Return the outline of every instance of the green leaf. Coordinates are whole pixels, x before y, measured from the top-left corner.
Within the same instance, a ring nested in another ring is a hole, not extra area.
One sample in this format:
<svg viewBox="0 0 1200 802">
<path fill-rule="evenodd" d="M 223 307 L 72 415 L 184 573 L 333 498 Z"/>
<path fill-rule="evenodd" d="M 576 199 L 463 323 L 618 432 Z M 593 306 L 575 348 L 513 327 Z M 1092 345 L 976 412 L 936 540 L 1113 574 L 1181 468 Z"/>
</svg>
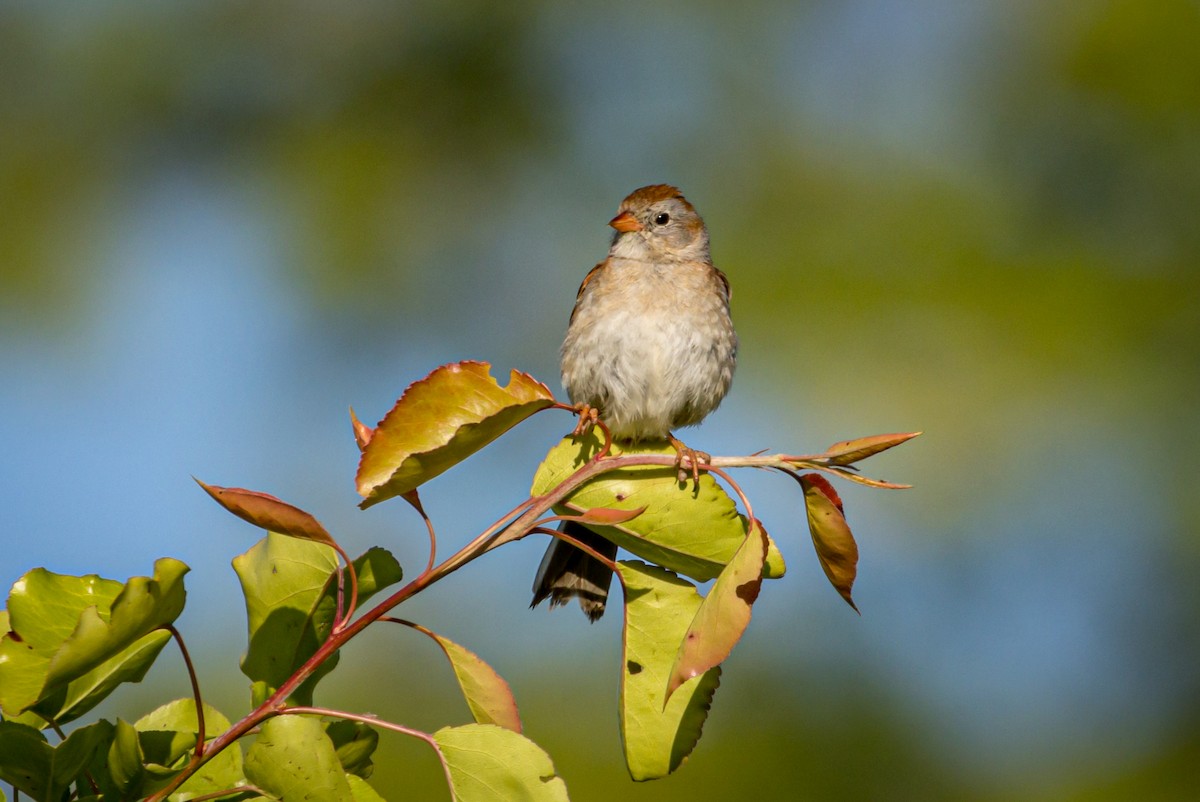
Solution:
<svg viewBox="0 0 1200 802">
<path fill-rule="evenodd" d="M 835 489 L 825 478 L 817 474 L 807 474 L 795 477 L 803 488 L 809 530 L 822 568 L 829 581 L 849 605 L 858 612 L 851 593 L 856 574 L 859 555 L 857 546 L 843 513 L 842 503 Z"/>
<path fill-rule="evenodd" d="M 11 630 L 0 639 L 0 705 L 7 715 L 16 715 L 55 692 L 57 688 L 94 670 L 119 655 L 148 634 L 174 621 L 183 608 L 186 596 L 182 576 L 190 569 L 179 561 L 164 557 L 156 562 L 154 578 L 133 577 L 125 585 L 93 575 L 78 577 L 55 574 L 40 568 L 29 572 L 14 584 L 8 605 Z"/>
<path fill-rule="evenodd" d="M 525 373 L 512 371 L 509 384 L 502 388 L 491 375 L 489 363 L 466 361 L 439 367 L 425 378 L 412 384 L 378 425 L 363 448 L 356 480 L 357 490 L 364 499 L 360 506 L 364 508 L 415 489 L 471 455 L 529 416 L 554 404 L 555 400 L 548 388 Z"/>
<path fill-rule="evenodd" d="M 450 773 L 453 798 L 468 802 L 507 802 L 518 799 L 555 801 L 568 799 L 565 783 L 557 775 L 551 759 L 541 748 L 523 736 L 508 729 L 486 724 L 469 724 L 464 726 L 442 728 L 433 734 Z"/>
<path fill-rule="evenodd" d="M 187 763 L 194 748 L 198 729 L 194 700 L 185 698 L 176 700 L 161 706 L 137 721 L 134 725 L 139 734 L 139 744 L 149 769 L 158 768 L 153 773 L 154 781 L 147 779 L 143 790 L 150 792 L 160 787 Z M 244 782 L 242 753 L 239 745 L 233 744 L 206 763 L 173 794 L 172 798 L 183 799 L 232 787 Z M 223 714 L 208 704 L 203 705 L 207 741 L 211 741 L 230 728 L 230 722 Z"/>
<path fill-rule="evenodd" d="M 209 485 L 195 478 L 197 483 L 219 504 L 233 514 L 254 525 L 276 533 L 333 546 L 335 541 L 315 517 L 303 510 L 266 493 L 238 488 L 232 488 Z"/>
<path fill-rule="evenodd" d="M 717 579 L 697 611 L 679 647 L 676 659 L 668 679 L 666 692 L 668 699 L 680 685 L 718 665 L 729 655 L 749 624 L 752 606 L 759 594 L 768 539 L 765 531 L 756 520 L 744 543 Z"/>
<path fill-rule="evenodd" d="M 328 636 L 336 610 L 337 559 L 332 548 L 322 544 L 270 533 L 247 552 L 234 559 L 233 566 L 241 583 L 247 606 L 249 647 L 240 667 L 254 683 L 254 703 L 261 703 L 318 649 Z M 383 548 L 373 548 L 354 561 L 359 577 L 359 602 L 401 578 L 402 572 L 394 557 Z M 335 653 L 291 697 L 296 704 L 311 704 L 313 688 L 319 680 L 336 666 L 338 657 Z"/>
<path fill-rule="evenodd" d="M 145 775 L 144 760 L 136 727 L 118 717 L 114 732 L 114 736 L 108 751 L 108 772 L 112 781 L 123 797 L 132 796 L 140 791 L 142 780 Z"/>
<path fill-rule="evenodd" d="M 111 738 L 113 726 L 104 721 L 74 730 L 56 747 L 51 747 L 40 732 L 28 726 L 5 721 L 0 723 L 0 779 L 38 800 L 57 800 L 76 779 L 84 772 L 97 750 Z"/>
<path fill-rule="evenodd" d="M 83 716 L 108 696 L 119 685 L 126 682 L 137 683 L 141 681 L 161 651 L 172 637 L 167 630 L 157 630 L 146 635 L 115 656 L 81 677 L 70 682 L 57 693 L 37 704 L 31 710 L 46 719 L 61 725 Z"/>
<path fill-rule="evenodd" d="M 586 525 L 621 547 L 646 560 L 703 582 L 716 577 L 746 539 L 746 524 L 732 499 L 710 475 L 702 473 L 696 490 L 691 481 L 680 484 L 672 467 L 640 466 L 606 473 L 576 489 L 556 510 L 563 515 L 584 514 L 593 509 L 645 510 L 633 519 L 612 526 Z M 573 474 L 601 445 L 595 432 L 577 440 L 567 437 L 551 450 L 535 475 L 532 488 L 533 495 L 545 494 Z M 660 445 L 646 445 L 624 450 L 614 443 L 612 454 L 648 453 L 675 456 L 675 449 L 666 441 Z M 772 579 L 783 575 L 786 566 L 774 542 L 770 542 L 765 576 Z"/>
<path fill-rule="evenodd" d="M 245 763 L 245 774 L 253 784 L 280 800 L 319 800 L 323 802 L 353 802 L 354 798 L 350 785 L 338 759 L 334 745 L 326 734 L 322 722 L 316 718 L 296 715 L 276 716 L 265 722 L 257 739 L 247 752 Z"/>
<path fill-rule="evenodd" d="M 375 791 L 373 787 L 368 784 L 366 780 L 353 774 L 346 775 L 352 793 L 354 802 L 387 802 L 384 798 Z"/>
<path fill-rule="evenodd" d="M 374 769 L 371 757 L 378 746 L 379 734 L 366 723 L 341 719 L 330 721 L 326 726 L 326 734 L 334 745 L 338 759 L 345 772 L 365 779 L 370 777 Z"/>
<path fill-rule="evenodd" d="M 622 561 L 618 563 L 625 590 L 624 661 L 621 686 L 620 723 L 627 766 L 632 779 L 642 781 L 663 777 L 677 769 L 686 759 L 698 741 L 720 678 L 720 667 L 714 667 L 681 685 L 667 701 L 665 692 L 678 649 L 703 600 L 692 584 L 663 569 L 637 561 Z"/>
<path fill-rule="evenodd" d="M 523 731 L 516 703 L 509 685 L 497 672 L 470 650 L 419 625 L 412 626 L 432 638 L 442 649 L 449 660 L 473 716 L 478 723 L 498 725 L 517 733 Z"/>
<path fill-rule="evenodd" d="M 240 668 L 255 684 L 254 703 L 260 704 L 320 647 L 315 632 L 309 625 L 309 619 L 338 563 L 332 548 L 322 544 L 271 533 L 233 561 L 233 567 L 238 576 L 246 602 L 248 625 L 249 646 Z M 337 659 L 334 655 L 323 668 L 325 674 L 334 667 Z M 300 704 L 311 704 L 311 698 L 306 698 Z"/>
</svg>

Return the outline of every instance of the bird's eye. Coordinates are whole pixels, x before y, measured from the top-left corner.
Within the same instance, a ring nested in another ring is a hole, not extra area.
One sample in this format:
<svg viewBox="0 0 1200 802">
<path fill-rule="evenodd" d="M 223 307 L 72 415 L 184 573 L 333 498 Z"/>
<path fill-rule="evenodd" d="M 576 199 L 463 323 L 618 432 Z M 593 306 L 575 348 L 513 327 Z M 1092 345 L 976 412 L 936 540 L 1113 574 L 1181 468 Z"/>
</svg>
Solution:
<svg viewBox="0 0 1200 802">
<path fill-rule="evenodd" d="M 654 217 L 655 224 L 660 225 L 666 225 L 670 220 L 670 215 L 665 212 L 661 212 Z"/>
</svg>

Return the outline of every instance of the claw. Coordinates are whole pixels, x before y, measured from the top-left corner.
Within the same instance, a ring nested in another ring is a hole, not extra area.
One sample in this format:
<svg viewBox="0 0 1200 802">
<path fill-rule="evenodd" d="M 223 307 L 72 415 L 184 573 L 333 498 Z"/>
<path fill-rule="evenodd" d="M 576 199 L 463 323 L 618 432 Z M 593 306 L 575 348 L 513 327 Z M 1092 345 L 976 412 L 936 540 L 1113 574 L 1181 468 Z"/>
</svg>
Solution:
<svg viewBox="0 0 1200 802">
<path fill-rule="evenodd" d="M 586 403 L 578 405 L 577 409 L 579 416 L 579 420 L 571 435 L 575 439 L 585 435 L 595 426 L 599 418 L 598 410 Z"/>
<path fill-rule="evenodd" d="M 685 484 L 690 476 L 693 482 L 694 489 L 698 490 L 700 463 L 707 463 L 712 459 L 710 454 L 692 449 L 673 436 L 669 435 L 670 444 L 676 449 L 676 458 L 675 465 L 678 481 Z M 685 455 L 690 471 L 684 468 Z"/>
</svg>

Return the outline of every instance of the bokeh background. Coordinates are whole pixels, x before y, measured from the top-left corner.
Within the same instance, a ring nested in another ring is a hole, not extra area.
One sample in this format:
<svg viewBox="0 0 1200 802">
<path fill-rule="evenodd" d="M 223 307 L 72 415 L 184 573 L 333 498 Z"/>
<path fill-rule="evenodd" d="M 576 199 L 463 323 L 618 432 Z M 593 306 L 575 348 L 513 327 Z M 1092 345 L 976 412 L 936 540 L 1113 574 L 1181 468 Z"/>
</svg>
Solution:
<svg viewBox="0 0 1200 802">
<path fill-rule="evenodd" d="M 470 357 L 530 371 L 557 388 L 557 350 L 578 282 L 607 249 L 607 220 L 630 189 L 662 180 L 680 185 L 709 222 L 716 263 L 730 275 L 743 351 L 732 396 L 688 441 L 715 454 L 816 450 L 848 436 L 921 429 L 926 436 L 863 466 L 913 491 L 842 490 L 862 552 L 854 615 L 824 581 L 807 537 L 798 489 L 783 477 L 745 476 L 759 515 L 782 546 L 791 571 L 762 594 L 751 630 L 730 660 L 700 747 L 677 775 L 634 786 L 623 768 L 616 717 L 620 616 L 589 627 L 578 612 L 525 609 L 542 542 L 519 543 L 459 573 L 412 604 L 407 614 L 476 650 L 513 683 L 529 735 L 549 751 L 576 800 L 777 798 L 846 799 L 1178 799 L 1200 788 L 1200 506 L 1195 455 L 1200 439 L 1200 8 L 1190 0 L 1066 2 L 607 3 L 591 7 L 535 1 L 502 3 L 6 5 L 0 15 L 0 585 L 33 567 L 128 578 L 167 554 L 191 564 L 189 607 L 182 620 L 212 702 L 236 716 L 249 698 L 236 664 L 245 642 L 240 594 L 228 561 L 259 536 L 206 499 L 189 477 L 269 491 L 311 510 L 354 551 L 384 543 L 414 572 L 425 563 L 424 530 L 402 503 L 357 511 L 347 406 L 376 421 L 408 384 L 441 363 Z M 430 729 L 468 717 L 434 647 L 410 632 L 368 633 L 325 684 L 324 702 Z M 558 413 L 540 415 L 424 491 L 446 549 L 470 537 L 525 494 L 535 463 L 572 422 Z M 447 798 L 425 746 L 384 736 L 375 781 L 387 798 Z M 100 712 L 132 719 L 188 688 L 174 654 Z"/>
</svg>

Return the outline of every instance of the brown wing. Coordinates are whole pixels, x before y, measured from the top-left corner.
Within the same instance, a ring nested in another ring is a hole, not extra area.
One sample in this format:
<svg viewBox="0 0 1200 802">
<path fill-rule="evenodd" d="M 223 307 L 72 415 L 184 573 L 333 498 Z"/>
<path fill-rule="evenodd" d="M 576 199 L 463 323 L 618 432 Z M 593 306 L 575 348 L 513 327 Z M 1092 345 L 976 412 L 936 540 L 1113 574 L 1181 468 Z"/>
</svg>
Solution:
<svg viewBox="0 0 1200 802">
<path fill-rule="evenodd" d="M 728 279 L 724 273 L 714 267 L 716 274 L 724 288 L 724 292 L 727 303 L 731 301 L 732 295 L 732 289 Z"/>
<path fill-rule="evenodd" d="M 582 297 L 587 286 L 604 265 L 603 262 L 593 267 L 586 275 L 581 284 L 577 292 L 576 300 L 569 320 L 569 324 L 573 322 L 579 303 L 579 301 Z"/>
</svg>

